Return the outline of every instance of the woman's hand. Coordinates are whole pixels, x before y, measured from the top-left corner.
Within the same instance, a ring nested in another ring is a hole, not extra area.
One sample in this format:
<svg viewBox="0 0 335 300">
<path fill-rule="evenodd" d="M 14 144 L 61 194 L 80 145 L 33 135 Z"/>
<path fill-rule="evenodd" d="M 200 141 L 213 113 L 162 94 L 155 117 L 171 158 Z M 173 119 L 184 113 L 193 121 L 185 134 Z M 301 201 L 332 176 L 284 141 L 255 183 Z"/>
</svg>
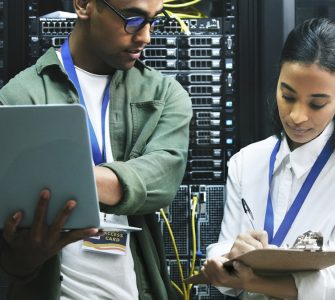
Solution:
<svg viewBox="0 0 335 300">
<path fill-rule="evenodd" d="M 202 269 L 203 273 L 212 284 L 218 286 L 224 286 L 234 288 L 243 288 L 247 282 L 255 278 L 255 275 L 250 268 L 238 262 L 233 262 L 233 264 L 238 266 L 238 269 L 230 270 L 224 268 L 223 263 L 229 260 L 232 260 L 239 256 L 252 250 L 266 248 L 268 247 L 268 237 L 266 231 L 247 231 L 249 232 L 242 233 L 238 235 L 229 253 L 226 254 L 226 255 L 206 260 Z"/>
<path fill-rule="evenodd" d="M 232 260 L 233 259 L 243 254 L 256 249 L 260 249 L 267 248 L 269 247 L 268 242 L 268 236 L 266 231 L 247 231 L 249 232 L 242 233 L 238 235 L 229 253 L 226 255 L 228 259 Z"/>
<path fill-rule="evenodd" d="M 220 257 L 212 258 L 207 260 L 204 264 L 201 271 L 210 282 L 212 284 L 215 286 L 223 286 L 227 287 L 240 289 L 244 289 L 248 286 L 254 281 L 258 278 L 254 273 L 252 269 L 240 262 L 236 261 L 233 262 L 234 270 L 229 270 L 224 267 L 223 263 L 229 260 L 223 256 Z"/>
<path fill-rule="evenodd" d="M 281 276 L 271 277 L 256 275 L 251 268 L 241 262 L 236 260 L 232 262 L 233 268 L 232 270 L 224 267 L 223 263 L 229 260 L 233 260 L 243 254 L 256 249 L 270 248 L 274 248 L 274 245 L 269 245 L 266 231 L 250 231 L 245 233 L 238 235 L 229 253 L 223 256 L 208 259 L 204 264 L 201 270 L 210 283 L 216 286 L 220 286 L 237 289 L 242 289 L 246 291 L 268 295 L 272 297 L 291 299 L 296 299 L 297 295 L 297 290 L 294 279 L 291 275 L 284 274 Z"/>
</svg>

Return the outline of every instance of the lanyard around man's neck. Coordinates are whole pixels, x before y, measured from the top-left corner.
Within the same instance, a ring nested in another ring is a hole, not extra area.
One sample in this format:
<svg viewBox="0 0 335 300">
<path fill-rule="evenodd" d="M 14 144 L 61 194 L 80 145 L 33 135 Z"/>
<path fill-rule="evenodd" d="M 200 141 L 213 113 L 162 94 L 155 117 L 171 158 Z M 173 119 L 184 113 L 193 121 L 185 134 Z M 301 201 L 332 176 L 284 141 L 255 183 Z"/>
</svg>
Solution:
<svg viewBox="0 0 335 300">
<path fill-rule="evenodd" d="M 264 225 L 264 229 L 267 231 L 269 243 L 279 246 L 281 245 L 293 223 L 303 204 L 307 196 L 318 176 L 333 152 L 335 147 L 335 137 L 334 132 L 329 139 L 316 160 L 296 197 L 286 214 L 275 235 L 273 235 L 274 225 L 274 215 L 271 197 L 271 186 L 273 174 L 274 166 L 277 154 L 279 150 L 280 146 L 280 140 L 278 140 L 272 152 L 270 157 L 269 174 L 269 190 L 268 195 L 266 212 Z"/>
<path fill-rule="evenodd" d="M 109 100 L 109 91 L 110 81 L 106 87 L 104 93 L 101 111 L 101 119 L 102 141 L 102 149 L 100 150 L 99 144 L 90 119 L 87 113 L 91 145 L 93 158 L 95 165 L 98 165 L 106 161 L 106 156 L 105 133 L 105 127 L 106 113 Z M 75 68 L 73 62 L 70 51 L 68 37 L 61 48 L 61 53 L 64 67 L 69 77 L 75 86 L 78 93 L 79 94 L 80 104 L 84 106 L 87 112 L 86 105 Z"/>
</svg>

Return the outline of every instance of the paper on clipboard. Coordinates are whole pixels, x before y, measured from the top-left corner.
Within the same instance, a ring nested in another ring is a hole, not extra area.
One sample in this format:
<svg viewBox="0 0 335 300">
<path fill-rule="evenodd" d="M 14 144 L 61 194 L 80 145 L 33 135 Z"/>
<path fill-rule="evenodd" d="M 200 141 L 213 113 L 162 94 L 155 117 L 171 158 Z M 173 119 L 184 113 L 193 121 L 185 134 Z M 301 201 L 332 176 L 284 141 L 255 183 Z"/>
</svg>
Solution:
<svg viewBox="0 0 335 300">
<path fill-rule="evenodd" d="M 320 270 L 330 266 L 335 265 L 335 251 L 306 251 L 294 249 L 259 249 L 248 252 L 234 259 L 240 261 L 249 266 L 257 273 L 284 273 L 302 271 L 311 271 Z M 202 273 L 185 279 L 185 283 L 204 284 L 208 284 L 210 283 Z M 233 259 L 222 264 L 227 268 L 232 268 Z"/>
</svg>

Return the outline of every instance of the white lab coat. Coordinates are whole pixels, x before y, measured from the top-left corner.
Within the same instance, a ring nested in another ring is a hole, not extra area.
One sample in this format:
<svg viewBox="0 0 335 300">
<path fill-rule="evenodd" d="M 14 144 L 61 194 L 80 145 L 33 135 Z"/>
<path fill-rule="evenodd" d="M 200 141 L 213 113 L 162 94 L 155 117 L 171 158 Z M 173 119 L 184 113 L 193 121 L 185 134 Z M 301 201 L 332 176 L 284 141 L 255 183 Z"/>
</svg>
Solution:
<svg viewBox="0 0 335 300">
<path fill-rule="evenodd" d="M 227 183 L 227 196 L 221 230 L 218 242 L 207 247 L 207 257 L 213 257 L 225 254 L 229 251 L 234 241 L 239 233 L 252 229 L 250 222 L 242 207 L 241 199 L 244 198 L 248 204 L 254 216 L 254 224 L 257 229 L 264 230 L 264 221 L 269 187 L 268 178 L 270 156 L 278 137 L 273 136 L 261 141 L 250 145 L 242 149 L 230 159 Z M 287 211 L 295 198 L 315 161 L 334 129 L 332 121 L 319 137 L 291 152 L 284 136 L 277 156 L 274 168 L 271 191 L 274 214 L 274 232 L 276 232 Z M 309 230 L 322 232 L 324 239 L 324 249 L 335 249 L 335 154 L 333 153 L 316 180 L 282 244 L 292 246 L 297 236 Z M 320 271 L 310 272 L 298 272 L 293 274 L 298 291 L 298 300 L 335 300 L 335 266 Z M 221 292 L 232 295 L 236 295 L 242 292 L 226 288 L 220 288 Z M 256 297 L 245 292 L 241 297 L 245 299 L 267 299 L 262 296 Z"/>
</svg>

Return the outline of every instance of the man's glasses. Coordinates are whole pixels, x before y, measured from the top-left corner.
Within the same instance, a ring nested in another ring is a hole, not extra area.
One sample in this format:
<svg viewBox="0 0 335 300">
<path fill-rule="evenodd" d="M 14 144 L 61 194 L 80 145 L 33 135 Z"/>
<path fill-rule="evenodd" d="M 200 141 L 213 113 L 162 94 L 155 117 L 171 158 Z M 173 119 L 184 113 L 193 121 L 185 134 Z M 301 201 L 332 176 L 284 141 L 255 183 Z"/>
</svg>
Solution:
<svg viewBox="0 0 335 300">
<path fill-rule="evenodd" d="M 117 15 L 124 21 L 124 29 L 127 33 L 132 34 L 134 34 L 141 30 L 146 24 L 150 24 L 150 31 L 151 33 L 155 31 L 155 27 L 157 26 L 159 22 L 159 18 L 148 18 L 140 16 L 128 17 L 126 17 L 119 11 L 109 3 L 105 0 L 102 1 Z M 162 12 L 165 16 L 169 18 L 168 14 L 163 10 L 162 11 Z"/>
</svg>

